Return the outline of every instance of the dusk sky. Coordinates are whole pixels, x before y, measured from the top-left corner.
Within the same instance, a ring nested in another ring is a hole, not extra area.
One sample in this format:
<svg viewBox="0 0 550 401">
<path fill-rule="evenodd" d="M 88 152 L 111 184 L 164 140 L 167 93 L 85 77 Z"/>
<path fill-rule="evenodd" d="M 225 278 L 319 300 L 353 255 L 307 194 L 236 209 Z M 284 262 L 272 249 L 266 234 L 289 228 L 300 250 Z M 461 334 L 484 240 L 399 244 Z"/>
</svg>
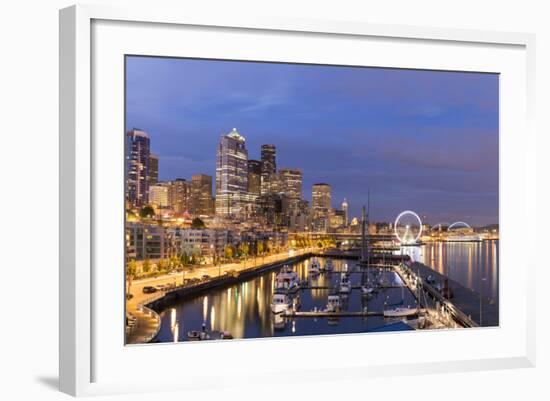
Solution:
<svg viewBox="0 0 550 401">
<path fill-rule="evenodd" d="M 277 148 L 277 167 L 301 168 L 303 175 L 304 198 L 311 202 L 311 185 L 319 181 L 332 185 L 332 206 L 338 208 L 345 197 L 349 202 L 351 216 L 359 216 L 361 205 L 366 203 L 369 187 L 371 195 L 371 221 L 393 221 L 402 210 L 414 210 L 429 223 L 464 221 L 476 226 L 498 222 L 498 115 L 499 103 L 498 74 L 488 74 L 350 67 L 139 57 L 127 57 L 126 86 L 126 129 L 139 128 L 150 134 L 152 152 L 160 155 L 159 179 L 190 178 L 192 174 L 203 173 L 215 176 L 216 148 L 220 135 L 228 133 L 235 127 L 245 138 L 250 159 L 260 159 L 260 144 L 273 143 Z"/>
</svg>

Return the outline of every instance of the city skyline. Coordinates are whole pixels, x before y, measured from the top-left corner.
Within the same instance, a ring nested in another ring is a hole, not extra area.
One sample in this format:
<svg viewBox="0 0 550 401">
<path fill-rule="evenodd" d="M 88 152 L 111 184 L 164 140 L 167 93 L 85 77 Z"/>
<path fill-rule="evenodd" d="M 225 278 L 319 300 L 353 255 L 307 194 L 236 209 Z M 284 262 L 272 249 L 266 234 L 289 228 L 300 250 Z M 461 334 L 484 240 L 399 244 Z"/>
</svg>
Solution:
<svg viewBox="0 0 550 401">
<path fill-rule="evenodd" d="M 188 178 L 195 174 L 216 175 L 216 147 L 220 137 L 235 127 L 246 137 L 249 160 L 261 160 L 261 145 L 274 144 L 277 150 L 276 169 L 301 168 L 303 175 L 303 198 L 310 201 L 313 183 L 327 182 L 332 187 L 332 207 L 339 208 L 345 197 L 349 206 L 349 218 L 359 215 L 370 187 L 372 217 L 378 221 L 389 221 L 404 208 L 416 210 L 432 224 L 442 221 L 468 220 L 472 225 L 498 223 L 498 75 L 481 74 L 279 64 L 129 57 L 127 61 L 127 130 L 137 126 L 151 136 L 151 151 L 159 156 L 159 181 Z M 325 99 L 318 99 L 318 91 L 324 93 Z M 143 74 L 151 74 L 151 79 L 143 80 Z"/>
</svg>

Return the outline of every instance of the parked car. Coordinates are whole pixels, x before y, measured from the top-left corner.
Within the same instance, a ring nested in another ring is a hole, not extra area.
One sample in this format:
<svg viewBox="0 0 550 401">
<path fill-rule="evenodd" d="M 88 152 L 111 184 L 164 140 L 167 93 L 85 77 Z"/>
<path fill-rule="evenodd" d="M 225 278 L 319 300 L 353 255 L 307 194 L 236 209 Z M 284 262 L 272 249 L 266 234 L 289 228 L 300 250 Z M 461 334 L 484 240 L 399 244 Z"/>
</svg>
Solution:
<svg viewBox="0 0 550 401">
<path fill-rule="evenodd" d="M 201 277 L 203 279 L 201 280 L 206 280 L 210 279 L 210 276 L 206 274 Z"/>
<path fill-rule="evenodd" d="M 142 290 L 145 294 L 155 293 L 157 290 L 158 289 L 152 286 L 144 286 Z"/>
</svg>

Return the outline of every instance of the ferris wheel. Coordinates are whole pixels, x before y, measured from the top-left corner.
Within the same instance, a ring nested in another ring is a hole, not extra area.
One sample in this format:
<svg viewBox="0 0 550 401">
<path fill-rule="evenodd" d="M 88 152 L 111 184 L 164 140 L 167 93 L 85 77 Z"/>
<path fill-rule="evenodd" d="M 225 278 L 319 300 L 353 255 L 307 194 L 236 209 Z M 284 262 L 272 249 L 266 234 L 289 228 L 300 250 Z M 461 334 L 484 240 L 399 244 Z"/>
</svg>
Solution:
<svg viewBox="0 0 550 401">
<path fill-rule="evenodd" d="M 397 217 L 394 224 L 394 232 L 396 237 L 402 245 L 409 245 L 417 243 L 421 236 L 422 232 L 422 222 L 419 216 L 414 211 L 407 210 L 400 213 Z"/>
</svg>

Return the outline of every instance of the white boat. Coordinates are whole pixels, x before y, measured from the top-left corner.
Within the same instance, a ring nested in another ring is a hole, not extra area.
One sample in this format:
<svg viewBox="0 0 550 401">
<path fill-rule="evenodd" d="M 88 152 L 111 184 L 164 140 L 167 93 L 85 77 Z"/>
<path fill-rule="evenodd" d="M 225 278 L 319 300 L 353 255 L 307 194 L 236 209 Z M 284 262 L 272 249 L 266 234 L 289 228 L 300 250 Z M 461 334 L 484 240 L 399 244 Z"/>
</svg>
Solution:
<svg viewBox="0 0 550 401">
<path fill-rule="evenodd" d="M 327 259 L 325 263 L 324 268 L 327 271 L 333 271 L 334 267 L 333 264 L 332 259 Z"/>
<path fill-rule="evenodd" d="M 289 292 L 293 292 L 297 291 L 300 287 L 300 279 L 298 274 L 294 271 L 286 264 L 278 273 L 275 278 L 275 292 L 282 292 L 286 291 Z"/>
<path fill-rule="evenodd" d="M 287 293 L 274 293 L 271 304 L 271 309 L 273 313 L 277 314 L 281 313 L 286 312 L 291 308 L 292 304 L 292 300 Z"/>
<path fill-rule="evenodd" d="M 340 310 L 341 306 L 340 300 L 340 296 L 337 294 L 330 294 L 328 297 L 326 311 L 329 312 L 336 312 Z"/>
<path fill-rule="evenodd" d="M 351 292 L 351 283 L 348 275 L 346 274 L 342 274 L 341 276 L 339 292 L 342 293 L 347 294 Z"/>
<path fill-rule="evenodd" d="M 362 285 L 361 287 L 361 291 L 363 296 L 371 296 L 374 292 L 374 287 L 371 287 L 373 286 L 366 284 L 368 285 Z"/>
<path fill-rule="evenodd" d="M 317 259 L 312 259 L 308 267 L 308 272 L 311 274 L 316 274 L 320 273 L 320 264 Z"/>
<path fill-rule="evenodd" d="M 418 314 L 418 308 L 414 308 L 398 306 L 399 307 L 395 307 L 389 308 L 384 310 L 383 315 L 384 313 L 384 317 L 395 317 L 399 318 L 411 316 Z"/>
</svg>

